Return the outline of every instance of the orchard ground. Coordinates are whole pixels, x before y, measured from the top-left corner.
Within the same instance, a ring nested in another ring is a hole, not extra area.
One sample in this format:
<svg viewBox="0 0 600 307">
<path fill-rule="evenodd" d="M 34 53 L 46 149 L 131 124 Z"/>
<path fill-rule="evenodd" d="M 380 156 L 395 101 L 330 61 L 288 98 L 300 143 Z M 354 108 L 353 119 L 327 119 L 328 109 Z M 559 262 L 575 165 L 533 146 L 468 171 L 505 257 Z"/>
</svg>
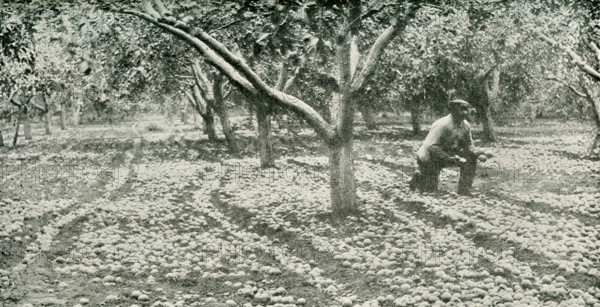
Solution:
<svg viewBox="0 0 600 307">
<path fill-rule="evenodd" d="M 440 193 L 423 195 L 408 191 L 407 183 L 417 166 L 413 156 L 426 134 L 413 137 L 407 125 L 382 125 L 376 130 L 356 129 L 355 168 L 361 212 L 343 222 L 330 218 L 327 151 L 308 129 L 293 137 L 284 130 L 275 131 L 276 169 L 260 170 L 253 130 L 237 130 L 242 152 L 234 156 L 226 154 L 225 143 L 213 144 L 195 126 L 155 119 L 116 126 L 82 126 L 43 137 L 43 127 L 34 126 L 34 141 L 21 139 L 17 149 L 2 148 L 0 244 L 0 306 L 86 305 L 123 306 L 407 306 L 415 305 L 600 306 L 600 229 L 598 225 L 600 190 L 600 163 L 582 157 L 591 137 L 591 125 L 548 121 L 498 127 L 499 142 L 487 148 L 496 156 L 479 167 L 472 198 L 455 195 L 459 169 L 453 168 L 442 171 Z"/>
</svg>

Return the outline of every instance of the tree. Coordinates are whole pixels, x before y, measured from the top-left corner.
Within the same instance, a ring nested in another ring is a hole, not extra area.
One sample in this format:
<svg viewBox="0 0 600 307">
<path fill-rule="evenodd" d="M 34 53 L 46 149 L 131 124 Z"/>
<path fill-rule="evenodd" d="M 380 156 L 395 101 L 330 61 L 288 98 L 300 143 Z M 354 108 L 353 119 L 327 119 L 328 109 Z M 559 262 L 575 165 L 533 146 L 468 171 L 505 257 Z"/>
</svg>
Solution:
<svg viewBox="0 0 600 307">
<path fill-rule="evenodd" d="M 34 73 L 36 57 L 33 41 L 34 27 L 37 16 L 31 9 L 24 10 L 16 6 L 6 6 L 0 13 L 0 33 L 2 37 L 0 53 L 0 95 L 7 100 L 0 106 L 3 110 L 7 110 L 14 106 L 18 108 L 18 116 L 16 133 L 13 139 L 13 146 L 17 144 L 19 125 L 24 121 L 26 138 L 31 139 L 31 131 L 29 123 L 29 108 L 28 103 L 30 102 L 36 81 L 36 77 Z M 14 114 L 14 112 L 9 111 L 2 114 Z"/>
<path fill-rule="evenodd" d="M 571 60 L 570 64 L 578 69 L 583 75 L 579 82 L 580 90 L 576 89 L 570 82 L 558 81 L 564 84 L 576 95 L 588 101 L 596 128 L 596 132 L 587 151 L 589 156 L 597 156 L 600 152 L 600 102 L 596 88 L 600 87 L 600 28 L 598 24 L 600 20 L 600 12 L 597 1 L 581 5 L 577 2 L 568 2 L 563 5 L 557 4 L 549 7 L 535 6 L 528 7 L 528 14 L 535 13 L 540 16 L 535 23 L 528 24 L 523 26 L 533 37 L 548 44 Z M 570 35 L 547 35 L 547 30 L 555 34 L 566 32 Z M 552 37 L 560 37 L 560 41 Z"/>
<path fill-rule="evenodd" d="M 389 27 L 380 34 L 371 46 L 366 56 L 361 57 L 356 66 L 351 65 L 350 54 L 352 44 L 357 44 L 360 20 L 369 16 L 360 3 L 352 3 L 341 7 L 331 7 L 332 13 L 342 20 L 335 41 L 336 55 L 334 61 L 337 69 L 336 84 L 337 91 L 333 96 L 331 110 L 331 123 L 327 122 L 323 117 L 305 102 L 294 96 L 285 93 L 273 86 L 269 86 L 244 60 L 201 28 L 191 29 L 182 21 L 176 20 L 173 16 L 158 13 L 154 10 L 147 9 L 145 13 L 127 9 L 118 10 L 119 12 L 133 15 L 141 18 L 180 38 L 192 46 L 213 66 L 223 74 L 242 91 L 260 97 L 262 101 L 253 101 L 258 107 L 267 108 L 271 105 L 276 105 L 293 111 L 304 119 L 329 147 L 331 199 L 333 213 L 337 216 L 344 216 L 357 210 L 353 156 L 353 133 L 355 96 L 363 87 L 375 71 L 378 60 L 383 51 L 393 38 L 403 31 L 407 24 L 416 14 L 418 6 L 406 3 L 401 10 L 397 11 Z M 145 7 L 149 6 L 150 2 L 145 2 Z"/>
</svg>

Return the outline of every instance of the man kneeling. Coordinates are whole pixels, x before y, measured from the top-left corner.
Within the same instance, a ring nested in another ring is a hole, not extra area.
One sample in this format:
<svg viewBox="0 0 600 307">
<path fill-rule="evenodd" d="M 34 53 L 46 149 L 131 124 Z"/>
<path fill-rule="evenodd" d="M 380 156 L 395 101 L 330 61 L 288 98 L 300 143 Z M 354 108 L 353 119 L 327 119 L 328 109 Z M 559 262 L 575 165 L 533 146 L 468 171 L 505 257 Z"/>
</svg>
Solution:
<svg viewBox="0 0 600 307">
<path fill-rule="evenodd" d="M 443 167 L 460 166 L 460 177 L 458 185 L 458 194 L 469 195 L 474 180 L 478 158 L 482 162 L 493 155 L 474 148 L 470 125 L 467 119 L 470 109 L 470 104 L 463 100 L 451 100 L 450 105 L 450 114 L 434 122 L 423 144 L 417 152 L 417 161 L 419 169 L 409 183 L 410 190 L 418 189 L 422 192 L 437 192 L 439 175 Z"/>
</svg>

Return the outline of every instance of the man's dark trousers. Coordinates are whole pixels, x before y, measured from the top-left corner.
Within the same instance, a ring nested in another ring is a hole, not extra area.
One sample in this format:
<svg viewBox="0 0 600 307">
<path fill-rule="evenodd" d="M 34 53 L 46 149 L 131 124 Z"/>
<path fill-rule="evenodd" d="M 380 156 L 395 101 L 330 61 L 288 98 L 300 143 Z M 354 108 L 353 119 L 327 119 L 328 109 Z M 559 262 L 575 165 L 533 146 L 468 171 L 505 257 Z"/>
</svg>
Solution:
<svg viewBox="0 0 600 307">
<path fill-rule="evenodd" d="M 438 190 L 439 176 L 442 169 L 446 167 L 460 166 L 460 176 L 458 184 L 458 194 L 468 194 L 472 186 L 476 172 L 477 162 L 477 155 L 462 152 L 457 154 L 468 161 L 465 163 L 459 164 L 449 161 L 447 157 L 441 157 L 433 152 L 430 152 L 430 161 L 426 162 L 423 162 L 417 159 L 420 174 L 414 178 L 416 186 L 421 192 L 437 192 Z"/>
</svg>

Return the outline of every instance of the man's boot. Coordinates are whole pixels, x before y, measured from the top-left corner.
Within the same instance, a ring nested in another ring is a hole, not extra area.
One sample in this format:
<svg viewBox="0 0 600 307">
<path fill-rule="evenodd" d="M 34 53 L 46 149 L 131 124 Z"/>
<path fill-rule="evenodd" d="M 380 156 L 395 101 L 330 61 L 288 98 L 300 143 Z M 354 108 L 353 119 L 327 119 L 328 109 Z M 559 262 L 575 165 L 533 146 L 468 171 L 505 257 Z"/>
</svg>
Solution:
<svg viewBox="0 0 600 307">
<path fill-rule="evenodd" d="M 414 174 L 412 178 L 409 182 L 409 188 L 411 191 L 415 191 L 417 189 L 421 190 L 421 175 L 420 171 L 417 170 Z"/>
<path fill-rule="evenodd" d="M 471 195 L 470 191 L 474 180 L 476 171 L 477 163 L 477 158 L 467 157 L 467 162 L 460 166 L 460 176 L 458 184 L 458 189 L 457 193 L 460 195 L 469 196 Z"/>
</svg>

